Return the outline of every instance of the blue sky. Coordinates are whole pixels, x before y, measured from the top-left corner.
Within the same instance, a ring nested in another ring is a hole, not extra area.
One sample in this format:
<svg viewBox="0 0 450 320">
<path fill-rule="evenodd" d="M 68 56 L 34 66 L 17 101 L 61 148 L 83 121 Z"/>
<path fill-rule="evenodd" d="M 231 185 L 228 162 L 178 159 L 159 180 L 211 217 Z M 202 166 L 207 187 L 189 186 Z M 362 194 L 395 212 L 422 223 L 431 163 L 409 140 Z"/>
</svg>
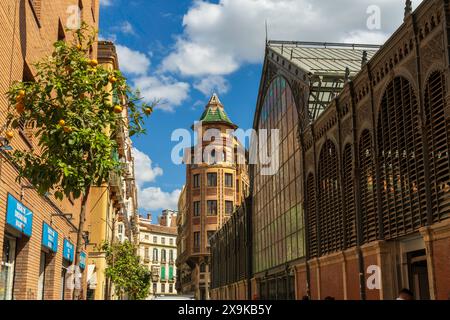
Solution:
<svg viewBox="0 0 450 320">
<path fill-rule="evenodd" d="M 228 114 L 237 125 L 245 129 L 251 129 L 261 73 L 265 39 L 265 20 L 268 24 L 269 39 L 365 43 L 382 43 L 402 22 L 404 1 L 380 0 L 220 0 L 215 1 L 189 0 L 101 0 L 100 19 L 100 38 L 114 41 L 117 45 L 121 69 L 134 87 L 141 89 L 144 98 L 149 101 L 157 98 L 163 102 L 146 123 L 148 134 L 134 139 L 137 177 L 141 212 L 151 212 L 156 215 L 164 208 L 176 209 L 178 195 L 185 181 L 185 168 L 171 163 L 171 151 L 176 143 L 171 141 L 171 133 L 177 128 L 190 128 L 194 121 L 198 120 L 213 90 L 218 92 Z M 415 7 L 421 1 L 414 1 Z"/>
</svg>

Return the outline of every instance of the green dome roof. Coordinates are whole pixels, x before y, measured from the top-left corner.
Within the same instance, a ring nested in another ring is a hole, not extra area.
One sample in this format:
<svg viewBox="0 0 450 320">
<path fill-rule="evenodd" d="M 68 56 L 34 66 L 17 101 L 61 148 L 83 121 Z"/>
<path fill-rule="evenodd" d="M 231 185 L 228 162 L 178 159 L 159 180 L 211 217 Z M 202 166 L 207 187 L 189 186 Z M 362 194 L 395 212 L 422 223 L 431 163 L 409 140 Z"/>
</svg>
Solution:
<svg viewBox="0 0 450 320">
<path fill-rule="evenodd" d="M 228 124 L 233 127 L 237 128 L 237 126 L 230 120 L 225 111 L 223 106 L 218 97 L 217 94 L 214 93 L 208 103 L 200 119 L 204 123 L 223 123 Z"/>
</svg>

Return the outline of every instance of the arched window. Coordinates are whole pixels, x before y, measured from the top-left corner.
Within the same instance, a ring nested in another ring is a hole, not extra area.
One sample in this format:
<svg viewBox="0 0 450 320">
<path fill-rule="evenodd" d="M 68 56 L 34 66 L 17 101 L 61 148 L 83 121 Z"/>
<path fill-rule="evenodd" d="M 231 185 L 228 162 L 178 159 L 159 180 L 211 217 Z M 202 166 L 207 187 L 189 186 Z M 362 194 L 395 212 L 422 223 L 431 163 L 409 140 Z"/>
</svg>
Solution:
<svg viewBox="0 0 450 320">
<path fill-rule="evenodd" d="M 328 139 L 322 148 L 320 155 L 319 162 L 319 225 L 320 247 L 320 254 L 326 254 L 338 251 L 343 249 L 343 218 L 342 201 L 338 171 L 338 160 L 335 145 Z"/>
<path fill-rule="evenodd" d="M 154 248 L 153 251 L 153 261 L 156 262 L 158 261 L 158 249 Z"/>
<path fill-rule="evenodd" d="M 315 183 L 313 174 L 312 173 L 308 175 L 307 184 L 307 213 L 308 221 L 309 243 L 309 253 L 310 257 L 317 257 L 318 253 L 318 243 L 317 226 L 316 203 Z"/>
<path fill-rule="evenodd" d="M 347 239 L 346 246 L 347 248 L 356 246 L 357 242 L 356 223 L 355 199 L 354 194 L 353 171 L 353 165 L 352 146 L 349 144 L 347 144 L 344 149 L 343 161 L 344 167 L 343 185 L 345 200 L 345 219 L 346 241 Z"/>
<path fill-rule="evenodd" d="M 419 122 L 418 103 L 411 84 L 405 78 L 397 77 L 389 84 L 382 98 L 377 129 L 377 139 L 379 148 L 377 158 L 380 164 L 380 180 L 377 184 L 381 190 L 382 220 L 385 238 L 388 239 L 411 233 L 426 223 L 426 202 L 423 151 Z"/>
<path fill-rule="evenodd" d="M 450 181 L 449 158 L 449 131 L 444 112 L 445 108 L 446 87 L 444 75 L 440 72 L 434 72 L 430 77 L 426 85 L 424 102 L 426 118 L 426 123 L 428 134 L 427 139 L 429 146 L 430 174 L 430 181 L 432 196 L 431 202 L 432 202 L 433 221 L 438 222 L 443 218 L 449 216 L 450 208 Z"/>
<path fill-rule="evenodd" d="M 165 262 L 166 260 L 166 251 L 167 250 L 163 249 L 161 251 L 161 262 Z"/>
<path fill-rule="evenodd" d="M 359 150 L 360 187 L 361 213 L 361 218 L 363 243 L 365 243 L 376 240 L 379 233 L 376 202 L 375 177 L 375 172 L 373 156 L 372 140 L 369 130 L 365 130 L 361 135 L 360 139 Z"/>
</svg>

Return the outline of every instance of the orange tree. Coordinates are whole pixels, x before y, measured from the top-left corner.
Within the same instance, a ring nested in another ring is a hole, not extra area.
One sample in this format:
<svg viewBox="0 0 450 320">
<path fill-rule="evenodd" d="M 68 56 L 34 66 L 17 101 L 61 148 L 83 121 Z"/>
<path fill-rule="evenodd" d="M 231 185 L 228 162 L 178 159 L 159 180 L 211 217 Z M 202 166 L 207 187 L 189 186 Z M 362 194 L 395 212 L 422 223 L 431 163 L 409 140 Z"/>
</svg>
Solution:
<svg viewBox="0 0 450 320">
<path fill-rule="evenodd" d="M 10 128 L 15 128 L 24 123 L 35 128 L 35 136 L 38 142 L 38 152 L 16 150 L 11 155 L 19 169 L 19 180 L 25 178 L 35 187 L 41 195 L 51 191 L 58 200 L 71 196 L 76 199 L 81 198 L 81 207 L 78 227 L 76 265 L 78 262 L 86 212 L 86 204 L 91 186 L 100 186 L 106 182 L 111 172 L 121 173 L 120 161 L 113 155 L 117 149 L 116 134 L 121 126 L 127 126 L 131 135 L 144 133 L 143 123 L 144 117 L 151 114 L 154 104 L 146 104 L 139 98 L 139 94 L 132 91 L 119 71 L 111 71 L 98 65 L 97 60 L 88 58 L 88 53 L 95 40 L 95 32 L 85 25 L 73 32 L 73 41 L 69 43 L 62 41 L 56 42 L 51 56 L 35 64 L 36 73 L 34 82 L 15 82 L 10 88 L 7 94 L 10 104 L 7 121 L 6 137 L 12 140 L 14 131 Z"/>
</svg>

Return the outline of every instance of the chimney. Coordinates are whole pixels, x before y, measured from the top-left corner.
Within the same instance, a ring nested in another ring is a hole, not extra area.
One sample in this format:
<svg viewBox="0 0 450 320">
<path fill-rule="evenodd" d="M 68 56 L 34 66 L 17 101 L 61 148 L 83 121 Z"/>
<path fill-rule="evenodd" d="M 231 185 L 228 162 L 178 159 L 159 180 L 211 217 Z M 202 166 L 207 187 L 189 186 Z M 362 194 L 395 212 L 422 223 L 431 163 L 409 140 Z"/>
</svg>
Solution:
<svg viewBox="0 0 450 320">
<path fill-rule="evenodd" d="M 410 0 L 406 0 L 405 7 L 404 17 L 404 21 L 411 15 L 412 11 L 412 1 Z"/>
<path fill-rule="evenodd" d="M 151 213 L 148 213 L 147 215 L 147 219 L 150 220 L 151 223 L 152 217 Z"/>
</svg>

